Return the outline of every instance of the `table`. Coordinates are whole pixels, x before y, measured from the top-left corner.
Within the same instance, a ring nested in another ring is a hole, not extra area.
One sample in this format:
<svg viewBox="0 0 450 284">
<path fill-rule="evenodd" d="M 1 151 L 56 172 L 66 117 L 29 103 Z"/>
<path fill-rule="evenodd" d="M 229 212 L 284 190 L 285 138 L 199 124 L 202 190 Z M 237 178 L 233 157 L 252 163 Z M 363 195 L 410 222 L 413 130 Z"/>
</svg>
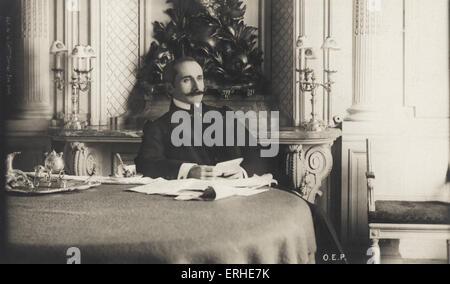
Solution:
<svg viewBox="0 0 450 284">
<path fill-rule="evenodd" d="M 190 202 L 175 201 L 172 197 L 150 196 L 126 191 L 130 186 L 103 186 L 83 192 L 33 197 L 15 196 L 8 196 L 8 239 L 9 261 L 15 263 L 67 263 L 66 251 L 73 246 L 81 250 L 81 263 L 159 263 L 192 264 L 246 264 L 315 263 L 316 243 L 311 210 L 304 200 L 291 193 L 275 189 L 250 197 L 237 197 L 211 202 L 189 201 Z"/>
</svg>

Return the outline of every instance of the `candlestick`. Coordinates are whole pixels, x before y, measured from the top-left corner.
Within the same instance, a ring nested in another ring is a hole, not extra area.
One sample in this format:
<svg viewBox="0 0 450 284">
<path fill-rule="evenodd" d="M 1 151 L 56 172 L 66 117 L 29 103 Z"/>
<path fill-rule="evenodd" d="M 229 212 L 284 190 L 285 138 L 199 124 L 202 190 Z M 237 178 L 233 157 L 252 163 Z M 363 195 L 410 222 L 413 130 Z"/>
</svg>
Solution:
<svg viewBox="0 0 450 284">
<path fill-rule="evenodd" d="M 367 156 L 367 170 L 369 173 L 372 172 L 372 144 L 370 140 L 368 139 L 366 140 Z"/>
<path fill-rule="evenodd" d="M 91 68 L 91 60 L 95 55 L 94 51 L 88 46 L 83 46 L 77 45 L 72 52 L 73 68 L 72 83 L 71 81 L 72 89 L 72 114 L 70 119 L 64 128 L 69 129 L 79 130 L 87 126 L 86 122 L 81 122 L 79 118 L 80 106 L 80 96 L 81 94 L 90 90 L 92 81 L 91 76 L 92 69 Z"/>
<path fill-rule="evenodd" d="M 54 55 L 54 67 L 52 70 L 54 73 L 54 81 L 58 90 L 63 90 L 64 88 L 65 83 L 64 78 L 64 74 L 65 72 L 63 64 L 64 54 L 67 53 L 67 49 L 64 44 L 60 41 L 56 41 L 51 45 L 50 52 L 50 53 Z"/>
<path fill-rule="evenodd" d="M 305 5 L 305 0 L 301 0 L 301 13 L 302 21 L 301 19 L 302 25 L 301 32 L 301 36 L 305 37 L 306 35 L 305 28 L 306 30 L 305 24 L 306 20 Z"/>
<path fill-rule="evenodd" d="M 330 0 L 328 0 L 328 38 L 331 38 L 332 36 L 332 24 L 331 26 L 332 18 L 332 7 L 331 5 L 332 1 Z"/>
<path fill-rule="evenodd" d="M 79 57 L 77 59 L 77 64 L 78 66 L 77 67 L 78 71 L 83 71 L 82 68 L 82 59 L 83 58 Z"/>
<path fill-rule="evenodd" d="M 55 56 L 56 58 L 55 57 L 56 64 L 55 69 L 57 70 L 61 70 L 62 68 L 62 61 L 61 63 L 62 57 L 61 59 L 62 54 L 59 52 L 57 52 Z"/>
</svg>

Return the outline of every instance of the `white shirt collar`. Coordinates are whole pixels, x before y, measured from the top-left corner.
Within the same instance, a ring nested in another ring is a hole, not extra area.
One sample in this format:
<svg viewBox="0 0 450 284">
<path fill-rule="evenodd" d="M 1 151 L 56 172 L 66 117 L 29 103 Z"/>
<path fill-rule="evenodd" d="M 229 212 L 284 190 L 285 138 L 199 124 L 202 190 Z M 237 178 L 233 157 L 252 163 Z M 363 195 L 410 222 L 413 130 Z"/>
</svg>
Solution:
<svg viewBox="0 0 450 284">
<path fill-rule="evenodd" d="M 191 105 L 187 103 L 181 101 L 174 98 L 173 97 L 173 101 L 176 107 L 177 105 L 177 107 L 185 110 L 189 110 L 191 109 Z M 201 103 L 197 103 L 196 102 L 195 107 L 200 107 Z"/>
</svg>

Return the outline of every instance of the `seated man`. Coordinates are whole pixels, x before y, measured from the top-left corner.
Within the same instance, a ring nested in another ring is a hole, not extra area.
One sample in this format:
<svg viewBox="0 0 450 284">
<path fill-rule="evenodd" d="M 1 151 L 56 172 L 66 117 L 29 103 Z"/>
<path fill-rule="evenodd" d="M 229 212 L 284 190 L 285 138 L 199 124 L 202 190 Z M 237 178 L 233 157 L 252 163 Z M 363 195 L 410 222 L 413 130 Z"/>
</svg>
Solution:
<svg viewBox="0 0 450 284">
<path fill-rule="evenodd" d="M 236 178 L 244 177 L 248 175 L 269 173 L 267 163 L 263 163 L 257 152 L 258 148 L 238 147 L 236 142 L 231 146 L 226 142 L 227 138 L 226 129 L 230 127 L 237 129 L 236 120 L 231 127 L 225 118 L 226 111 L 232 111 L 227 108 L 215 108 L 202 103 L 205 87 L 202 67 L 193 58 L 185 57 L 172 62 L 166 69 L 164 76 L 165 81 L 170 84 L 170 92 L 173 98 L 169 111 L 156 121 L 147 123 L 144 128 L 144 138 L 138 156 L 135 161 L 139 173 L 152 178 L 157 178 L 161 177 L 169 180 L 190 178 L 199 179 L 211 179 L 217 176 L 214 167 L 217 163 L 241 158 L 245 158 L 242 167 L 230 168 L 226 176 Z M 223 120 L 221 142 L 206 146 L 203 140 L 205 130 L 213 123 L 203 123 L 203 117 L 209 112 L 221 113 Z M 184 122 L 181 118 L 184 111 L 190 121 L 186 130 L 190 137 L 184 137 L 185 133 L 177 136 L 178 130 Z M 191 142 L 180 145 L 174 142 L 173 138 Z M 196 130 L 195 121 L 201 122 L 201 131 Z M 245 130 L 246 135 L 250 141 L 249 132 Z M 233 139 L 237 139 L 236 131 Z"/>
<path fill-rule="evenodd" d="M 165 81 L 171 84 L 170 91 L 173 98 L 169 111 L 156 121 L 147 123 L 144 128 L 144 138 L 138 156 L 135 161 L 137 167 L 137 171 L 145 176 L 153 178 L 164 178 L 169 180 L 190 178 L 199 179 L 214 179 L 217 175 L 214 166 L 218 163 L 244 157 L 241 167 L 231 167 L 226 174 L 227 177 L 235 178 L 272 173 L 276 179 L 278 174 L 276 158 L 264 158 L 260 155 L 262 147 L 258 145 L 254 147 L 243 147 L 236 146 L 237 133 L 233 131 L 235 143 L 231 146 L 226 142 L 230 126 L 233 130 L 237 129 L 237 120 L 230 122 L 226 119 L 221 119 L 224 123 L 222 136 L 218 143 L 205 145 L 203 140 L 205 131 L 212 123 L 204 123 L 203 118 L 210 112 L 220 113 L 223 118 L 230 109 L 226 108 L 216 108 L 202 104 L 205 87 L 202 67 L 192 58 L 182 58 L 175 61 L 166 68 Z M 321 262 L 322 252 L 338 252 L 343 254 L 333 229 L 326 217 L 314 205 L 309 204 L 313 214 L 316 233 L 322 236 L 316 240 L 319 246 L 317 262 Z M 185 128 L 187 137 L 180 137 L 179 128 L 183 126 L 183 111 L 189 122 Z M 249 146 L 251 139 L 255 139 L 249 132 L 245 131 L 246 140 Z M 195 120 L 202 121 L 201 131 L 196 131 Z M 173 139 L 188 141 L 182 145 Z"/>
</svg>

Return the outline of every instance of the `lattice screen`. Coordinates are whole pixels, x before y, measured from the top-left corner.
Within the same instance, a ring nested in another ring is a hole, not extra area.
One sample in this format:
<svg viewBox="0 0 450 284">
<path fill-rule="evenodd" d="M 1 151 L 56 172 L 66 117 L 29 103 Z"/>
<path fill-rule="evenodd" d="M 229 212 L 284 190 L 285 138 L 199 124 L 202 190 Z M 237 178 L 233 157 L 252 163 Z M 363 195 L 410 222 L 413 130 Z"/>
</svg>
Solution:
<svg viewBox="0 0 450 284">
<path fill-rule="evenodd" d="M 272 74 L 272 81 L 274 93 L 279 95 L 280 99 L 280 107 L 291 121 L 293 116 L 293 107 L 292 102 L 294 77 L 293 72 L 294 61 L 293 42 L 294 32 L 293 34 L 294 20 L 294 1 L 288 1 L 283 0 L 279 1 L 273 1 L 272 6 Z"/>
<path fill-rule="evenodd" d="M 140 48 L 140 28 L 139 21 L 140 9 L 139 0 L 108 0 L 103 2 L 106 10 L 105 29 L 105 38 L 103 42 L 105 45 L 105 53 L 103 56 L 106 60 L 104 77 L 106 82 L 107 112 L 108 117 L 116 117 L 124 114 L 127 110 L 127 101 L 130 93 L 136 81 L 136 72 L 139 64 Z"/>
</svg>

